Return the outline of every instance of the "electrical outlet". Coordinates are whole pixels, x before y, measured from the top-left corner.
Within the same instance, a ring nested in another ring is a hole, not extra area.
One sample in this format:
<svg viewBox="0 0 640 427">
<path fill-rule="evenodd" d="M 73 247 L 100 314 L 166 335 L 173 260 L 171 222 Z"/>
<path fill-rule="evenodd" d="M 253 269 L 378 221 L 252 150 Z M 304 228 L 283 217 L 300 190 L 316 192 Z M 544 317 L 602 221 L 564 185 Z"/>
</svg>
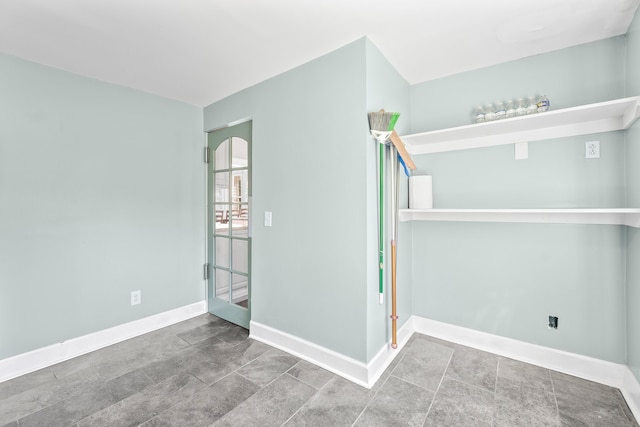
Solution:
<svg viewBox="0 0 640 427">
<path fill-rule="evenodd" d="M 141 291 L 139 290 L 135 291 L 132 291 L 131 294 L 131 305 L 136 305 L 141 304 Z"/>
<path fill-rule="evenodd" d="M 589 159 L 590 158 L 599 158 L 600 156 L 600 150 L 599 141 L 588 141 L 586 142 L 585 143 L 585 158 Z"/>
<path fill-rule="evenodd" d="M 551 329 L 558 329 L 558 317 L 554 316 L 549 316 L 548 319 L 548 328 Z"/>
</svg>

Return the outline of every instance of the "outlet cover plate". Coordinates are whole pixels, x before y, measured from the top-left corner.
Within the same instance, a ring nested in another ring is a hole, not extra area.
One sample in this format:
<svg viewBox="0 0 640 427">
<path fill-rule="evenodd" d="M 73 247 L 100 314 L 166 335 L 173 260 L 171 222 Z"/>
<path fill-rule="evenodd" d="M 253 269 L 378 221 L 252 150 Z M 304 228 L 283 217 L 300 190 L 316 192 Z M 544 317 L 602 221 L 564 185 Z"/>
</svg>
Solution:
<svg viewBox="0 0 640 427">
<path fill-rule="evenodd" d="M 136 305 L 141 304 L 141 291 L 139 290 L 135 291 L 132 291 L 131 294 L 131 305 Z"/>
<path fill-rule="evenodd" d="M 600 148 L 599 141 L 588 141 L 586 142 L 585 143 L 585 158 L 589 159 L 594 158 L 599 158 L 600 156 Z"/>
</svg>

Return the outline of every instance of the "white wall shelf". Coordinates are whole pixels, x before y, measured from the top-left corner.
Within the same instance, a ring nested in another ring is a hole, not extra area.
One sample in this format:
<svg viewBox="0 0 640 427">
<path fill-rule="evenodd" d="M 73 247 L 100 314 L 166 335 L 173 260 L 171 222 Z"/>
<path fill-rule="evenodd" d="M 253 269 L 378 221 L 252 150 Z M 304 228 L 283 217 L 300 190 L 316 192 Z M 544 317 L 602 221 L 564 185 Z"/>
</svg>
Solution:
<svg viewBox="0 0 640 427">
<path fill-rule="evenodd" d="M 402 137 L 410 154 L 425 154 L 535 141 L 556 138 L 582 135 L 627 129 L 640 117 L 640 96 L 615 100 L 518 117 L 403 136 Z"/>
<path fill-rule="evenodd" d="M 576 224 L 625 225 L 640 228 L 640 209 L 632 208 L 620 208 L 618 209 L 428 209 L 424 210 L 412 209 L 400 209 L 399 214 L 399 221 L 452 221 L 477 222 L 539 223 Z"/>
</svg>

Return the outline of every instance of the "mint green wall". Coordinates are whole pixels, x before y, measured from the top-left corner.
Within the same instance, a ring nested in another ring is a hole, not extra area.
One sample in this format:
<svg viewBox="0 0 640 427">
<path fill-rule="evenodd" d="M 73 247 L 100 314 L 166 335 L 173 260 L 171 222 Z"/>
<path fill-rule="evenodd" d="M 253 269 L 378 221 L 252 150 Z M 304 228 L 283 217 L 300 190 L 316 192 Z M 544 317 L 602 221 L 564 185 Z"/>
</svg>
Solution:
<svg viewBox="0 0 640 427">
<path fill-rule="evenodd" d="M 414 228 L 413 252 L 414 282 L 414 314 L 427 318 L 540 345 L 620 363 L 625 363 L 625 329 L 623 273 L 624 267 L 624 228 L 619 226 L 561 225 L 550 224 L 443 223 L 415 222 Z M 555 331 L 547 329 L 547 315 L 559 316 L 559 329 Z"/>
<path fill-rule="evenodd" d="M 74 75 L 0 54 L 0 192 L 2 196 L 0 218 L 0 359 L 18 354 L 199 301 L 204 300 L 204 283 L 201 277 L 201 266 L 204 260 L 203 193 L 204 172 L 201 160 L 202 116 L 199 108 Z M 131 290 L 142 290 L 142 305 L 130 306 Z"/>
<path fill-rule="evenodd" d="M 626 297 L 627 325 L 627 361 L 630 368 L 640 382 L 640 262 L 640 229 L 629 227 L 627 231 L 628 248 L 627 253 L 627 293 Z M 636 123 L 627 133 L 627 194 L 629 207 L 640 207 L 640 172 L 638 166 L 640 162 L 640 124 Z M 636 12 L 636 15 L 627 34 L 627 77 L 626 96 L 640 96 L 640 13 Z"/>
<path fill-rule="evenodd" d="M 413 314 L 482 331 L 624 364 L 626 357 L 625 274 L 626 230 L 621 226 L 602 226 L 534 224 L 438 223 L 415 222 L 413 226 Z M 514 160 L 513 145 L 418 156 L 418 173 L 433 174 L 434 207 L 444 208 L 535 207 L 613 207 L 625 205 L 624 132 L 611 133 L 530 143 L 528 160 Z M 554 109 L 624 97 L 625 37 L 605 40 L 427 82 L 411 88 L 412 130 L 416 132 L 470 123 L 470 112 L 476 104 L 540 93 L 548 94 Z M 584 160 L 584 141 L 601 140 L 601 159 Z M 560 327 L 556 332 L 546 328 L 548 315 L 558 315 Z"/>
<path fill-rule="evenodd" d="M 627 231 L 627 281 L 626 298 L 627 330 L 627 364 L 640 382 L 640 315 L 639 311 L 640 303 L 640 266 L 638 260 L 640 257 L 640 229 L 629 227 Z M 636 157 L 637 162 L 640 157 Z"/>
<path fill-rule="evenodd" d="M 475 106 L 484 104 L 540 94 L 545 94 L 550 98 L 552 110 L 618 98 L 624 94 L 624 65 L 625 37 L 621 36 L 553 52 L 463 73 L 412 86 L 411 95 L 412 133 L 463 125 L 471 124 L 471 114 Z"/>
<path fill-rule="evenodd" d="M 550 140 L 529 143 L 529 159 L 514 161 L 514 145 L 507 145 L 417 156 L 418 172 L 433 174 L 434 208 L 554 208 L 619 207 L 625 205 L 625 167 L 625 136 L 623 131 Z M 585 159 L 584 141 L 599 140 L 601 148 L 601 159 Z"/>
<path fill-rule="evenodd" d="M 361 361 L 366 361 L 368 260 L 366 247 L 370 229 L 367 219 L 367 153 L 372 143 L 369 138 L 365 105 L 366 95 L 366 40 L 361 39 L 331 53 L 206 107 L 204 113 L 205 129 L 210 130 L 245 117 L 253 118 L 252 283 L 252 320 L 309 341 Z M 273 212 L 273 227 L 263 227 L 264 211 Z"/>
<path fill-rule="evenodd" d="M 371 360 L 376 354 L 391 338 L 391 322 L 389 316 L 391 312 L 391 254 L 388 248 L 386 253 L 385 298 L 384 305 L 379 303 L 378 281 L 377 222 L 377 178 L 376 171 L 378 143 L 370 136 L 367 148 L 367 194 L 371 195 L 367 203 L 367 284 L 367 360 Z M 409 85 L 390 64 L 373 43 L 366 39 L 366 112 L 373 112 L 383 109 L 402 113 L 395 129 L 400 133 L 406 133 L 410 129 L 409 92 Z M 398 329 L 411 317 L 411 223 L 402 223 L 399 227 L 399 234 L 397 250 L 398 257 L 397 290 Z M 400 205 L 407 207 L 407 180 L 402 173 L 400 191 L 401 196 Z M 385 235 L 385 243 L 388 247 L 391 237 L 390 209 L 386 212 Z M 390 196 L 390 182 L 385 189 Z"/>
<path fill-rule="evenodd" d="M 626 96 L 640 96 L 640 13 L 636 12 L 634 19 L 631 24 L 626 35 L 627 48 L 626 65 Z"/>
</svg>

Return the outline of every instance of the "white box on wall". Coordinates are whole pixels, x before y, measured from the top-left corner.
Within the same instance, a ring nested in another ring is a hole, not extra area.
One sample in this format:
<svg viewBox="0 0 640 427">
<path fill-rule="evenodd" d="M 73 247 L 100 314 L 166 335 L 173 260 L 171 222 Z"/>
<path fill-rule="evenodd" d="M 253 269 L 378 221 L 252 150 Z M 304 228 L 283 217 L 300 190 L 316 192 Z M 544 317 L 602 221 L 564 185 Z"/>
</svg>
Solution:
<svg viewBox="0 0 640 427">
<path fill-rule="evenodd" d="M 409 209 L 433 209 L 432 183 L 432 176 L 428 175 L 418 175 L 409 177 Z"/>
</svg>

